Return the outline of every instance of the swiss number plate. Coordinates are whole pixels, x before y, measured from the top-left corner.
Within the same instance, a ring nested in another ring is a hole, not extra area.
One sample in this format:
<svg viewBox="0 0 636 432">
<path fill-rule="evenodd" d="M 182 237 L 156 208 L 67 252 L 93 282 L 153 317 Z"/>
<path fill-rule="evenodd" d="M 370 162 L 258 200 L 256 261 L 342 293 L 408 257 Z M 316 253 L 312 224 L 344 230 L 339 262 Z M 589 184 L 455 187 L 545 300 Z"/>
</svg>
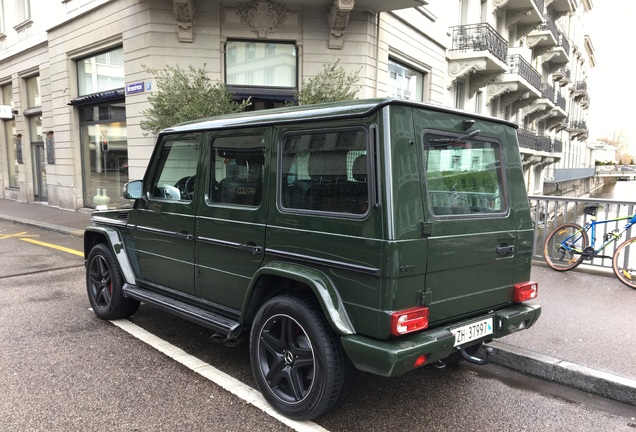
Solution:
<svg viewBox="0 0 636 432">
<path fill-rule="evenodd" d="M 492 317 L 449 330 L 455 335 L 455 341 L 454 346 L 458 346 L 472 341 L 491 334 L 493 333 L 493 319 Z"/>
</svg>

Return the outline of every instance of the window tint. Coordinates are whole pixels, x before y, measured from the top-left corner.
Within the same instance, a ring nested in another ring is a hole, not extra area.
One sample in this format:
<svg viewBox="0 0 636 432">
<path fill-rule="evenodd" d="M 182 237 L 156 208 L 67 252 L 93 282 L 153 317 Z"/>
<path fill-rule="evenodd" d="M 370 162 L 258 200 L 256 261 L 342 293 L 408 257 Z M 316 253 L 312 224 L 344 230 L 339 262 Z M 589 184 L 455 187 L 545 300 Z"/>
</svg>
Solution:
<svg viewBox="0 0 636 432">
<path fill-rule="evenodd" d="M 281 196 L 282 208 L 364 215 L 369 207 L 367 144 L 366 132 L 361 130 L 349 130 L 336 132 L 319 132 L 285 136 L 282 145 L 282 157 L 279 183 L 282 185 Z"/>
<path fill-rule="evenodd" d="M 263 184 L 263 170 L 265 158 L 265 149 L 263 135 L 254 135 L 216 138 L 213 142 L 213 172 L 211 188 L 211 200 L 215 203 L 256 207 L 261 204 Z"/>
<path fill-rule="evenodd" d="M 424 142 L 428 144 L 425 148 L 426 172 L 426 188 L 432 213 L 436 215 L 474 215 L 488 213 L 500 213 L 504 211 L 506 205 L 503 195 L 502 164 L 499 144 L 491 142 L 475 140 L 453 142 L 447 137 L 425 135 Z"/>
<path fill-rule="evenodd" d="M 195 179 L 199 151 L 200 139 L 198 134 L 187 134 L 189 135 L 169 136 L 164 138 L 158 160 L 158 166 L 152 181 L 150 191 L 150 196 L 174 201 L 191 201 L 194 195 Z"/>
</svg>

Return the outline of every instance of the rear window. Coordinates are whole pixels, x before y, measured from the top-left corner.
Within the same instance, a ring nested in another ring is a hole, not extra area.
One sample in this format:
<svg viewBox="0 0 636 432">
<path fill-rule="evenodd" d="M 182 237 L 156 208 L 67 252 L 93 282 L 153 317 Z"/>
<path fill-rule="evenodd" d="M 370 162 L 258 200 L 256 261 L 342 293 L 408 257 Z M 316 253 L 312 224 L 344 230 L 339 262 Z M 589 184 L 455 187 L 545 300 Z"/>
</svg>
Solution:
<svg viewBox="0 0 636 432">
<path fill-rule="evenodd" d="M 477 215 L 503 213 L 507 210 L 504 189 L 501 146 L 499 142 L 483 139 L 476 136 L 469 138 L 444 134 L 425 133 L 424 138 L 426 191 L 431 212 L 435 216 L 462 215 Z"/>
</svg>

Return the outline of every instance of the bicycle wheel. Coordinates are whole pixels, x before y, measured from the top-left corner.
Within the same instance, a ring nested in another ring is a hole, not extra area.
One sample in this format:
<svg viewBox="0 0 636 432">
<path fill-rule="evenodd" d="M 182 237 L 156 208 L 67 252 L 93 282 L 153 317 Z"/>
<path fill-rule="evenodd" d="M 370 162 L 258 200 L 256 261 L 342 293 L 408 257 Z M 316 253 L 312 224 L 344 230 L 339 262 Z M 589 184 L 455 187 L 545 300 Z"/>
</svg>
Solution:
<svg viewBox="0 0 636 432">
<path fill-rule="evenodd" d="M 619 245 L 614 254 L 612 261 L 613 270 L 618 279 L 624 284 L 631 288 L 636 289 L 636 237 L 627 240 L 620 245 Z"/>
<path fill-rule="evenodd" d="M 587 234 L 580 225 L 573 223 L 567 223 L 558 226 L 550 233 L 546 239 L 544 246 L 544 258 L 549 267 L 557 271 L 567 271 L 575 268 L 582 262 L 583 258 L 581 253 L 588 245 L 588 241 Z"/>
</svg>

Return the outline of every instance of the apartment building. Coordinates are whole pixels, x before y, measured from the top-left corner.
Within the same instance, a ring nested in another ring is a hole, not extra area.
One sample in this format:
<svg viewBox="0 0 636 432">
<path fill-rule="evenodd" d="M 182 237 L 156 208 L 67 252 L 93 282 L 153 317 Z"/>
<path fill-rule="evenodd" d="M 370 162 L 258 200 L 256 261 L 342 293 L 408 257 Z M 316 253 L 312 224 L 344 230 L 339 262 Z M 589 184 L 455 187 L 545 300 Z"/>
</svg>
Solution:
<svg viewBox="0 0 636 432">
<path fill-rule="evenodd" d="M 359 98 L 394 97 L 450 106 L 512 120 L 520 125 L 519 136 L 529 193 L 562 190 L 581 178 L 555 179 L 555 172 L 588 164 L 586 116 L 589 99 L 586 84 L 587 70 L 594 65 L 593 47 L 584 26 L 587 13 L 592 9 L 591 0 L 393 0 L 279 0 L 221 1 L 211 0 L 0 0 L 0 198 L 31 202 L 38 201 L 70 210 L 122 204 L 121 187 L 128 179 L 141 178 L 156 138 L 143 133 L 139 125 L 150 94 L 158 90 L 149 70 L 171 66 L 205 68 L 213 81 L 224 82 L 239 97 L 251 97 L 253 109 L 266 109 L 290 102 L 304 80 L 319 73 L 325 64 L 337 61 L 349 71 L 360 70 Z"/>
</svg>

